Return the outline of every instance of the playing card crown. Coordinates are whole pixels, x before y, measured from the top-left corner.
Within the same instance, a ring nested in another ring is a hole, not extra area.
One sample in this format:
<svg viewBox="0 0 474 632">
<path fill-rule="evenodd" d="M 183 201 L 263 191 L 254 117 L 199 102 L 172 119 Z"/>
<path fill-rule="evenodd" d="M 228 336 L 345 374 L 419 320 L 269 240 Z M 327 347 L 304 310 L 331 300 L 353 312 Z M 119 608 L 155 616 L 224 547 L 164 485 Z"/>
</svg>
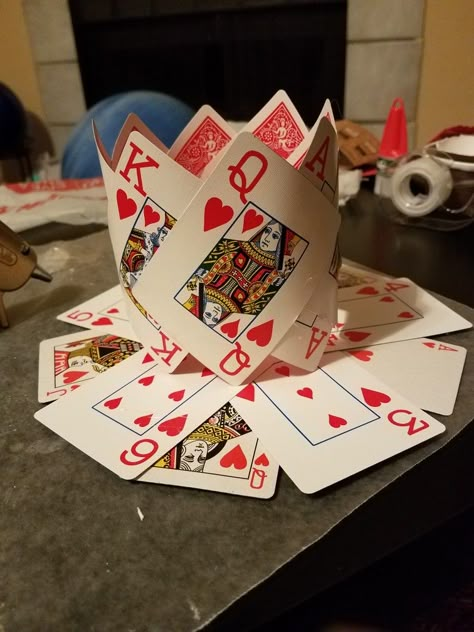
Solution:
<svg viewBox="0 0 474 632">
<path fill-rule="evenodd" d="M 174 370 L 189 351 L 217 374 L 232 383 L 242 383 L 295 326 L 294 313 L 300 312 L 316 289 L 317 281 L 331 270 L 339 221 L 337 210 L 338 155 L 333 113 L 328 100 L 309 132 L 287 94 L 281 90 L 238 134 L 211 107 L 203 105 L 169 149 L 133 113 L 128 116 L 109 157 L 94 125 L 94 132 L 108 198 L 109 229 L 118 271 L 131 324 L 143 344 L 153 349 L 166 370 Z M 291 356 L 298 366 L 308 369 L 304 351 L 300 348 L 301 359 Z"/>
</svg>

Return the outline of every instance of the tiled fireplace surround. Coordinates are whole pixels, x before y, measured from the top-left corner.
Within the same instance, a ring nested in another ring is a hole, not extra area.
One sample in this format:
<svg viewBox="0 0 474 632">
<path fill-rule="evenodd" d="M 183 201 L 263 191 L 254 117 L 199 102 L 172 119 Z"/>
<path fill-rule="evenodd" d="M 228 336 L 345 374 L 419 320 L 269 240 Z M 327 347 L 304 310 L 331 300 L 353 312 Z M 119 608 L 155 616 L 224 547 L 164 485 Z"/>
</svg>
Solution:
<svg viewBox="0 0 474 632">
<path fill-rule="evenodd" d="M 400 96 L 404 99 L 407 117 L 410 143 L 413 148 L 416 120 L 416 105 L 419 81 L 422 43 L 424 0 L 348 0 L 345 94 L 345 117 L 363 124 L 380 137 L 390 105 L 395 97 Z M 60 156 L 65 143 L 75 123 L 80 120 L 85 110 L 85 104 L 67 0 L 22 0 L 36 64 L 45 116 L 56 148 L 56 154 Z"/>
</svg>

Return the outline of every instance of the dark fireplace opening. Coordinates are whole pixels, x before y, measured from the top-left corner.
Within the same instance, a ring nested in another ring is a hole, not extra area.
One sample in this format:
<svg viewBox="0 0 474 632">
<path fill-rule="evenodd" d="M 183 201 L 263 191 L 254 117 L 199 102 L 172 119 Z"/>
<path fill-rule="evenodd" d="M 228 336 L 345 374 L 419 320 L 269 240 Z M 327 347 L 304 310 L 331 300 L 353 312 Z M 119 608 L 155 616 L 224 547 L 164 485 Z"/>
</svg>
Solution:
<svg viewBox="0 0 474 632">
<path fill-rule="evenodd" d="M 325 98 L 331 98 L 336 117 L 343 117 L 347 0 L 267 0 L 190 0 L 178 2 L 166 0 L 69 0 L 86 102 L 89 108 L 104 97 L 124 91 L 145 89 L 163 92 L 179 98 L 197 109 L 204 103 L 209 103 L 225 118 L 233 120 L 249 120 L 279 88 L 285 88 L 308 126 L 313 123 Z"/>
</svg>

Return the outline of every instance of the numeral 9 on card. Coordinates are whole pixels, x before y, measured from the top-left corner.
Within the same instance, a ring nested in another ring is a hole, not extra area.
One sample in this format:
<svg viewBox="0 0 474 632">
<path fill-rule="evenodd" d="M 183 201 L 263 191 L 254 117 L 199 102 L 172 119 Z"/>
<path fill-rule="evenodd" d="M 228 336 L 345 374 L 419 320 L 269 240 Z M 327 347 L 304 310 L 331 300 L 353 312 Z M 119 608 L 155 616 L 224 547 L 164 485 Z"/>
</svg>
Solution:
<svg viewBox="0 0 474 632">
<path fill-rule="evenodd" d="M 141 439 L 133 444 L 129 450 L 124 450 L 120 455 L 120 461 L 127 466 L 134 466 L 142 464 L 154 456 L 159 448 L 159 444 L 155 441 L 151 439 Z M 136 458 L 132 460 L 128 454 Z M 144 445 L 148 443 L 148 448 Z"/>
</svg>

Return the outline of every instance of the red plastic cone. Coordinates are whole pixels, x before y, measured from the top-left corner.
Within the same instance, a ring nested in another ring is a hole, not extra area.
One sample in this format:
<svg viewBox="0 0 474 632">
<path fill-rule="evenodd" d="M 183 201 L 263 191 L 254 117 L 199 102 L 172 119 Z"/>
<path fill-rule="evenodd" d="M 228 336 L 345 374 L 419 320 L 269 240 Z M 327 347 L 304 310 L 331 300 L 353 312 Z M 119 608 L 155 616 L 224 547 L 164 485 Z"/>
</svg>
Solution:
<svg viewBox="0 0 474 632">
<path fill-rule="evenodd" d="M 396 98 L 393 102 L 385 125 L 382 139 L 379 151 L 379 157 L 391 160 L 397 159 L 405 155 L 408 150 L 406 117 L 402 98 Z"/>
</svg>

